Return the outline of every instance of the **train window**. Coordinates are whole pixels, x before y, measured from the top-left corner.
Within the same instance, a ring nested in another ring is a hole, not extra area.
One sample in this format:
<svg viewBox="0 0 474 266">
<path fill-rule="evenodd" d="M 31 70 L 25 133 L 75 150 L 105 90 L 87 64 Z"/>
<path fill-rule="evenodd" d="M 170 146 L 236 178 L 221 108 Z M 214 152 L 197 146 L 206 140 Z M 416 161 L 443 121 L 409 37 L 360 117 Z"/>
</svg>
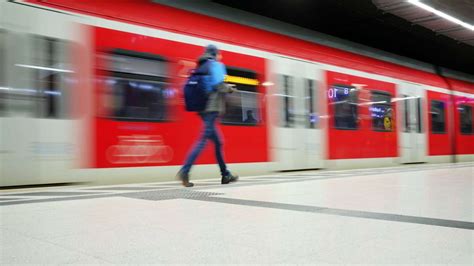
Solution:
<svg viewBox="0 0 474 266">
<path fill-rule="evenodd" d="M 413 97 L 405 95 L 403 95 L 404 113 L 404 132 L 413 132 L 416 130 L 417 133 L 422 133 L 422 117 L 421 104 L 422 102 L 420 97 Z M 414 117 L 411 116 L 412 108 L 414 105 L 416 113 Z M 415 120 L 415 124 L 416 128 L 413 128 L 412 125 L 413 119 Z"/>
<path fill-rule="evenodd" d="M 259 102 L 259 95 L 257 91 L 257 87 L 259 83 L 257 78 L 257 74 L 253 71 L 245 69 L 230 67 L 226 67 L 227 75 L 224 82 L 236 85 L 237 91 L 231 94 L 227 94 L 225 100 L 225 113 L 221 119 L 221 124 L 228 124 L 246 126 L 253 126 L 258 125 L 261 121 Z"/>
<path fill-rule="evenodd" d="M 307 79 L 306 82 L 306 95 L 305 99 L 307 119 L 306 120 L 307 122 L 305 123 L 307 128 L 315 128 L 317 124 L 319 117 L 317 110 L 317 107 L 315 99 L 315 83 L 313 80 Z"/>
<path fill-rule="evenodd" d="M 118 120 L 165 120 L 166 116 L 165 97 L 165 89 L 162 83 L 143 80 L 136 78 L 126 78 L 115 76 L 107 81 L 112 86 L 114 95 L 114 109 L 111 115 Z"/>
<path fill-rule="evenodd" d="M 5 64 L 6 75 L 9 83 L 5 82 L 4 86 L 8 87 L 6 94 L 8 93 L 8 111 L 10 115 L 44 118 L 61 119 L 69 117 L 69 95 L 68 85 L 71 80 L 71 74 L 73 72 L 68 55 L 70 42 L 58 39 L 48 37 L 26 34 L 9 32 L 8 35 L 3 36 L 3 41 L 8 47 L 15 46 L 9 53 L 0 56 L 9 62 Z"/>
<path fill-rule="evenodd" d="M 137 121 L 151 121 L 155 122 L 167 120 L 168 116 L 167 111 L 167 98 L 170 97 L 170 91 L 167 87 L 166 66 L 166 60 L 159 56 L 143 53 L 121 50 L 115 50 L 111 54 L 104 56 L 106 64 L 99 67 L 105 68 L 111 74 L 106 79 L 107 88 L 106 92 L 109 97 L 107 114 L 111 118 L 118 120 Z"/>
<path fill-rule="evenodd" d="M 423 129 L 422 124 L 422 107 L 421 109 L 422 99 L 419 97 L 415 98 L 417 99 L 413 99 L 416 101 L 417 111 L 417 133 L 422 133 Z"/>
<path fill-rule="evenodd" d="M 37 116 L 48 118 L 64 118 L 69 116 L 69 98 L 68 81 L 72 72 L 67 53 L 69 46 L 67 42 L 61 40 L 39 36 L 34 39 L 35 51 L 33 61 L 36 66 L 24 66 L 33 68 L 35 71 L 35 79 L 38 97 L 37 106 Z"/>
<path fill-rule="evenodd" d="M 280 103 L 281 111 L 279 112 L 280 116 L 280 123 L 282 127 L 292 127 L 294 123 L 293 96 L 292 97 L 293 91 L 294 78 L 290 76 L 286 75 L 279 75 L 278 79 L 279 81 L 280 90 L 278 94 L 277 94 L 280 99 Z"/>
<path fill-rule="evenodd" d="M 431 132 L 434 133 L 438 134 L 442 134 L 446 133 L 445 110 L 445 103 L 441 101 L 432 100 L 431 103 Z"/>
<path fill-rule="evenodd" d="M 334 125 L 336 129 L 347 130 L 354 130 L 358 128 L 358 92 L 355 87 L 343 85 L 332 85 L 328 91 L 328 97 L 334 107 Z"/>
<path fill-rule="evenodd" d="M 473 115 L 471 106 L 464 105 L 460 105 L 458 108 L 459 113 L 460 117 L 460 130 L 461 134 L 473 134 L 473 124 L 472 119 Z"/>
<path fill-rule="evenodd" d="M 292 127 L 294 123 L 294 118 L 293 93 L 294 78 L 290 76 L 286 75 L 280 75 L 280 83 L 278 83 L 282 85 L 281 96 L 281 101 L 282 110 L 281 115 L 282 115 L 281 119 L 283 127 Z"/>
<path fill-rule="evenodd" d="M 406 132 L 406 133 L 411 131 L 410 124 L 410 103 L 409 99 L 407 95 L 403 95 L 404 113 L 404 132 Z"/>
<path fill-rule="evenodd" d="M 370 108 L 369 107 L 372 119 L 372 129 L 375 131 L 392 131 L 393 127 L 393 111 L 391 101 L 391 96 L 389 93 L 377 91 L 372 91 L 372 95 L 371 98 L 372 104 Z"/>
</svg>

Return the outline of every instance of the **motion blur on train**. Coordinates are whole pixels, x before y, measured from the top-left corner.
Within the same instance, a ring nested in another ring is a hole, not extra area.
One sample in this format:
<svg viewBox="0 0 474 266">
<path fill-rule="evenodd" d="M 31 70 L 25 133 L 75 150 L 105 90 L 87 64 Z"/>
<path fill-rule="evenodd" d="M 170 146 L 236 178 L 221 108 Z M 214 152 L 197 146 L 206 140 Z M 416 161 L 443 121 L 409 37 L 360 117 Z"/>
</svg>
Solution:
<svg viewBox="0 0 474 266">
<path fill-rule="evenodd" d="M 0 6 L 0 186 L 81 182 L 148 182 L 172 180 L 201 129 L 201 123 L 196 113 L 185 112 L 182 87 L 206 44 L 214 44 L 220 49 L 227 69 L 226 82 L 234 84 L 239 91 L 226 98 L 226 113 L 221 117 L 220 128 L 224 137 L 225 157 L 232 170 L 242 175 L 259 174 L 277 171 L 315 169 L 339 169 L 393 166 L 410 163 L 433 163 L 474 161 L 473 115 L 474 99 L 474 82 L 442 76 L 432 71 L 403 66 L 275 33 L 146 1 L 132 1 L 117 4 L 113 1 L 96 1 L 92 2 L 59 0 L 35 1 L 1 1 Z M 198 159 L 192 178 L 218 178 L 218 172 L 211 146 Z"/>
</svg>

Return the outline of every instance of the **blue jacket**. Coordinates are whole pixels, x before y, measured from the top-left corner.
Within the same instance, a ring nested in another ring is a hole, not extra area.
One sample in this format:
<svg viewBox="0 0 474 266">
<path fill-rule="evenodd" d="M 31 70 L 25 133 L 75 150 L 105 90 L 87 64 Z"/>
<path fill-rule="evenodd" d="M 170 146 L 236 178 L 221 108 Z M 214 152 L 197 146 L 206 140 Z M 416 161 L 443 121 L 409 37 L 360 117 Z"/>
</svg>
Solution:
<svg viewBox="0 0 474 266">
<path fill-rule="evenodd" d="M 217 85 L 221 84 L 224 80 L 225 79 L 226 71 L 225 66 L 220 62 L 216 61 L 212 59 L 207 59 L 209 60 L 203 64 L 208 64 L 204 67 L 206 67 L 209 74 L 209 75 L 204 78 L 206 90 L 208 93 L 215 92 L 217 89 Z"/>
<path fill-rule="evenodd" d="M 213 87 L 223 82 L 227 73 L 226 74 L 226 69 L 224 65 L 220 62 L 212 60 L 212 61 L 208 62 L 210 63 L 209 71 L 210 75 L 210 85 Z M 214 91 L 217 89 L 213 88 L 212 90 Z"/>
<path fill-rule="evenodd" d="M 225 65 L 217 61 L 212 57 L 206 54 L 200 58 L 198 62 L 199 66 L 207 63 L 208 72 L 209 74 L 206 78 L 207 82 L 206 89 L 209 95 L 208 101 L 204 112 L 215 112 L 224 113 L 225 111 L 224 97 L 225 93 L 232 92 L 224 82 L 226 74 L 226 70 Z"/>
</svg>

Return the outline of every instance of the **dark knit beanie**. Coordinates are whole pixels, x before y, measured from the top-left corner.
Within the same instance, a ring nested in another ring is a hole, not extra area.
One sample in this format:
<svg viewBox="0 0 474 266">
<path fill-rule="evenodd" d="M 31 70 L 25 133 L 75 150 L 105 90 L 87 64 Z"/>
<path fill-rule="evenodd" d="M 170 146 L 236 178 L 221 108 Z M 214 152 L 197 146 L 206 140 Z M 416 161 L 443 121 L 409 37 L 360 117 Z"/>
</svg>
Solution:
<svg viewBox="0 0 474 266">
<path fill-rule="evenodd" d="M 214 57 L 216 57 L 218 53 L 218 49 L 215 45 L 211 44 L 209 45 L 207 45 L 206 48 L 205 53 L 210 55 Z"/>
</svg>

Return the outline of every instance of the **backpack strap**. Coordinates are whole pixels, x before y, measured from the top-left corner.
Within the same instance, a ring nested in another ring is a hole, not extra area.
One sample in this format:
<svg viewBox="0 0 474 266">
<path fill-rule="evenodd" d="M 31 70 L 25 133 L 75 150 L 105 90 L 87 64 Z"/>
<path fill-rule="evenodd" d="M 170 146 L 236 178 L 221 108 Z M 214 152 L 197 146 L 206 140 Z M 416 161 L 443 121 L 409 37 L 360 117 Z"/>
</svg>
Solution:
<svg viewBox="0 0 474 266">
<path fill-rule="evenodd" d="M 210 73 L 210 65 L 213 60 L 209 59 L 207 59 L 207 61 L 200 66 L 195 70 L 195 74 L 200 75 L 209 75 Z"/>
</svg>

